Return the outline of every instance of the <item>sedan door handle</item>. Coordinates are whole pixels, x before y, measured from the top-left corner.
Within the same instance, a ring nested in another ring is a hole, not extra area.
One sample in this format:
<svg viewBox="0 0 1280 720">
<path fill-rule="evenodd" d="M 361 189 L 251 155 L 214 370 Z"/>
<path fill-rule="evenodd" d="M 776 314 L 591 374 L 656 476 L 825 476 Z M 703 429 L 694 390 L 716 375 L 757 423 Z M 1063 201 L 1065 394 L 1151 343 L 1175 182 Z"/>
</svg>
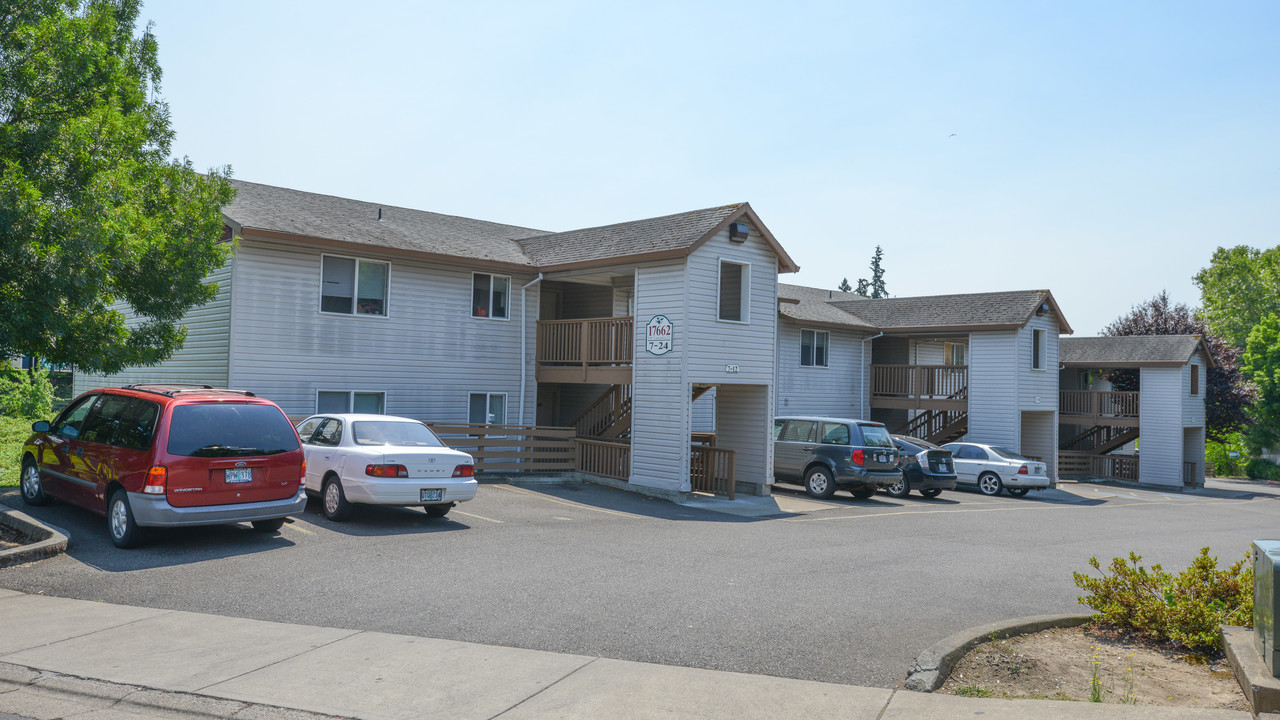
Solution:
<svg viewBox="0 0 1280 720">
<path fill-rule="evenodd" d="M 813 445 L 809 445 L 801 447 L 803 450 L 810 451 L 814 449 L 815 449 Z"/>
</svg>

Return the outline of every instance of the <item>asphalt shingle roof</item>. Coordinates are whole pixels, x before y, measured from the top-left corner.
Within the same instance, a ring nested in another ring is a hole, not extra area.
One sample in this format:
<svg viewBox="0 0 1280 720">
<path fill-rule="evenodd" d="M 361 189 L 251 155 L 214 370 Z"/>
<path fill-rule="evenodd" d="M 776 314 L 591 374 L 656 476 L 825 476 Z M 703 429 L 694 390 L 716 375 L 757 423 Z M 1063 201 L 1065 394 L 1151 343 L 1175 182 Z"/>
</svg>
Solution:
<svg viewBox="0 0 1280 720">
<path fill-rule="evenodd" d="M 223 213 L 241 226 L 375 246 L 531 266 L 532 262 L 514 239 L 542 234 L 546 231 L 355 200 L 241 181 L 232 180 L 238 196 Z"/>
<path fill-rule="evenodd" d="M 780 300 L 793 300 L 798 302 L 779 302 L 779 313 L 784 317 L 800 322 L 845 326 L 857 329 L 877 330 L 870 323 L 854 314 L 837 307 L 831 303 L 858 297 L 852 294 L 810 287 L 778 283 L 778 293 Z"/>
<path fill-rule="evenodd" d="M 1188 362 L 1202 341 L 1199 335 L 1156 335 L 1152 336 L 1130 336 L 1075 338 L 1064 338 L 1060 340 L 1059 359 L 1062 364 L 1105 366 L 1109 364 L 1124 365 L 1159 364 L 1182 364 Z"/>
<path fill-rule="evenodd" d="M 686 249 L 741 210 L 746 203 L 729 205 L 628 222 L 523 238 L 517 242 L 523 250 L 538 266 L 543 267 Z"/>
<path fill-rule="evenodd" d="M 860 297 L 832 303 L 838 308 L 854 314 L 881 329 L 899 329 L 989 326 L 1021 326 L 1030 318 L 1047 294 L 1045 290 L 1000 292 L 874 299 Z"/>
</svg>

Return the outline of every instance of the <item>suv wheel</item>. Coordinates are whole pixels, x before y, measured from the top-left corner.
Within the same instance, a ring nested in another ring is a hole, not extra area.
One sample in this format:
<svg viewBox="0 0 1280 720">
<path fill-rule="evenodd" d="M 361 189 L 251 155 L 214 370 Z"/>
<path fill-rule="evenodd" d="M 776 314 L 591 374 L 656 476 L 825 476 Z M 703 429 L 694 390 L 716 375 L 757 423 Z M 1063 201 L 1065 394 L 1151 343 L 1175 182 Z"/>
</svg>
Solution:
<svg viewBox="0 0 1280 720">
<path fill-rule="evenodd" d="M 112 541 L 117 547 L 125 549 L 135 547 L 142 541 L 142 530 L 136 523 L 128 499 L 127 492 L 122 488 L 116 490 L 111 496 L 108 504 L 107 521 L 109 534 Z"/>
<path fill-rule="evenodd" d="M 828 469 L 823 466 L 817 466 L 810 469 L 805 475 L 805 487 L 807 494 L 814 498 L 827 499 L 833 496 L 836 490 L 836 486 Z"/>
<path fill-rule="evenodd" d="M 48 501 L 48 497 L 44 492 L 38 468 L 35 463 L 28 459 L 23 464 L 21 478 L 21 495 L 26 505 L 37 506 L 45 505 Z"/>
<path fill-rule="evenodd" d="M 996 474 L 992 473 L 984 473 L 978 478 L 977 487 L 982 494 L 990 496 L 995 496 L 999 494 L 1003 488 L 1002 482 Z"/>
</svg>

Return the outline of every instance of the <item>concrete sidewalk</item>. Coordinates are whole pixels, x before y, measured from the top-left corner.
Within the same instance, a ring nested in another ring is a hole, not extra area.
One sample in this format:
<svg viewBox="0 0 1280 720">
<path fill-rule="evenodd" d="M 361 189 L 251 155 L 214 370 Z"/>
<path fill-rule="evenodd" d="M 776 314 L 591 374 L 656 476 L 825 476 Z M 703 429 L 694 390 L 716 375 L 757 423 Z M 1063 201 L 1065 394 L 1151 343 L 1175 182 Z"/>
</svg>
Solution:
<svg viewBox="0 0 1280 720">
<path fill-rule="evenodd" d="M 974 699 L 659 665 L 408 636 L 285 624 L 201 614 L 123 606 L 0 590 L 0 664 L 0 712 L 28 716 L 14 701 L 41 688 L 38 672 L 19 677 L 25 668 L 174 693 L 150 705 L 175 708 L 160 715 L 92 710 L 82 717 L 265 717 L 263 705 L 361 719 L 446 717 L 459 720 L 545 718 L 705 718 L 735 720 L 754 718 L 847 718 L 861 720 L 935 720 L 981 717 L 985 720 L 1037 718 L 1088 719 L 1249 720 L 1248 712 L 1044 701 Z"/>
</svg>

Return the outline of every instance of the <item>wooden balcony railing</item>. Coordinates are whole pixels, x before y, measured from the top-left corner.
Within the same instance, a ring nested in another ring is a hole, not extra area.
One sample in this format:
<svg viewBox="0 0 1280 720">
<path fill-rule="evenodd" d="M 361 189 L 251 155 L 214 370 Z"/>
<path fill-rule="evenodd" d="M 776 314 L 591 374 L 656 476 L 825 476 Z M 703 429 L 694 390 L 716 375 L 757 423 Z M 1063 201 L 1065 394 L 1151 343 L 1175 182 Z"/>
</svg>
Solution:
<svg viewBox="0 0 1280 720">
<path fill-rule="evenodd" d="M 1182 465 L 1182 481 L 1184 486 L 1193 486 L 1197 485 L 1199 479 L 1197 476 L 1197 463 L 1193 461 L 1184 461 Z"/>
<path fill-rule="evenodd" d="M 968 367 L 964 365 L 871 365 L 871 391 L 872 407 L 949 409 L 960 411 L 967 410 Z"/>
<path fill-rule="evenodd" d="M 574 439 L 576 447 L 576 471 L 625 481 L 629 478 L 630 462 L 630 443 L 622 441 L 604 441 L 581 438 Z"/>
<path fill-rule="evenodd" d="M 1139 461 L 1136 455 L 1112 455 L 1073 451 L 1059 451 L 1058 470 L 1061 476 L 1096 477 L 1132 481 L 1138 481 Z"/>
<path fill-rule="evenodd" d="M 1136 424 L 1139 417 L 1139 391 L 1099 391 L 1065 390 L 1060 392 L 1059 416 L 1071 416 L 1075 418 L 1090 418 L 1095 424 Z"/>
<path fill-rule="evenodd" d="M 630 382 L 634 342 L 634 323 L 631 317 L 539 321 L 537 327 L 536 355 L 539 381 L 556 382 L 596 382 L 612 384 Z"/>
<path fill-rule="evenodd" d="M 735 499 L 736 470 L 736 452 L 731 449 L 719 448 L 706 445 L 691 444 L 691 489 L 696 492 L 706 492 L 718 495 L 727 495 L 730 500 Z"/>
</svg>

